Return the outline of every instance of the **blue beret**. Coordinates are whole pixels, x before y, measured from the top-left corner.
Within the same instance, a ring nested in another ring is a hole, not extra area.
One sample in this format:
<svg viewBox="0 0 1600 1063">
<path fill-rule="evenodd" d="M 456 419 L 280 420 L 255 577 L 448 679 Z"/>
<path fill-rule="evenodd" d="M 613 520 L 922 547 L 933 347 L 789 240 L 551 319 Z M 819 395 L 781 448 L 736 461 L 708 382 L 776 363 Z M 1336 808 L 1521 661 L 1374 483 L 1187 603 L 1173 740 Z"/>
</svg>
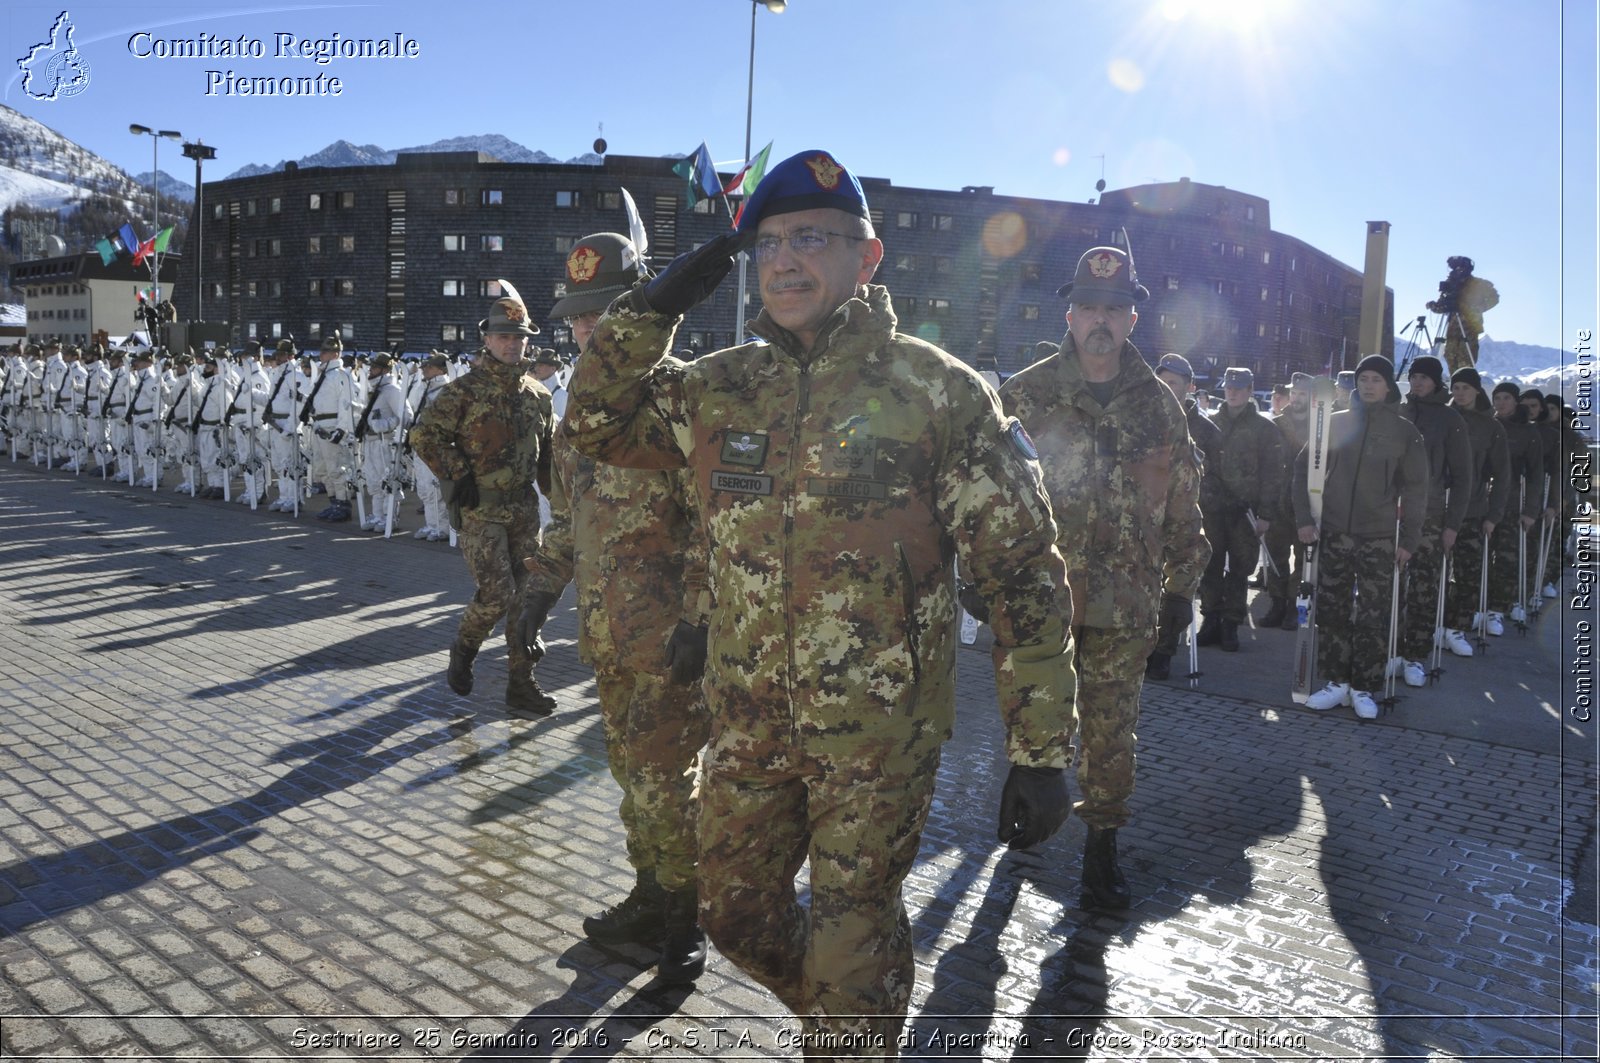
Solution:
<svg viewBox="0 0 1600 1063">
<path fill-rule="evenodd" d="M 740 233 L 754 232 L 765 216 L 823 208 L 834 208 L 865 219 L 869 217 L 865 196 L 857 179 L 827 152 L 819 149 L 811 149 L 788 158 L 766 173 L 745 204 L 737 228 Z"/>
</svg>

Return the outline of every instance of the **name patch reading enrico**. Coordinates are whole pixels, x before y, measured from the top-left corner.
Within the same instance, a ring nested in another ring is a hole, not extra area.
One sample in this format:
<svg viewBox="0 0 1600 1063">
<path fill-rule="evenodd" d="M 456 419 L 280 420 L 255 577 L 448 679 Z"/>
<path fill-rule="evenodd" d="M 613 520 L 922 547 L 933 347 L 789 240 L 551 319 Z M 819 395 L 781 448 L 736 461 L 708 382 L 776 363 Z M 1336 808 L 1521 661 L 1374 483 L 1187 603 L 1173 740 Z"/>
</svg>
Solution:
<svg viewBox="0 0 1600 1063">
<path fill-rule="evenodd" d="M 887 485 L 881 482 L 857 479 L 839 478 L 808 478 L 806 494 L 827 497 L 884 500 L 887 498 Z"/>
<path fill-rule="evenodd" d="M 713 470 L 711 478 L 711 489 L 756 495 L 770 496 L 773 489 L 773 479 L 770 475 L 742 473 L 725 470 Z"/>
</svg>

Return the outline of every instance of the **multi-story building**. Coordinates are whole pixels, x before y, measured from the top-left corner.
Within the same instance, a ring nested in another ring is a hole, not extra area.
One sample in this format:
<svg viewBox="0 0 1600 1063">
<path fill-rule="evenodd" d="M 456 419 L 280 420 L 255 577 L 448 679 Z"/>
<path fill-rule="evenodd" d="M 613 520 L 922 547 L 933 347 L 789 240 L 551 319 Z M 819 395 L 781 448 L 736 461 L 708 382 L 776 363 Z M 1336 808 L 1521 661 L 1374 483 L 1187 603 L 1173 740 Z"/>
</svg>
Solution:
<svg viewBox="0 0 1600 1063">
<path fill-rule="evenodd" d="M 101 332 L 119 339 L 145 327 L 138 315 L 141 291 L 149 294 L 152 287 L 149 266 L 142 264 L 136 267 L 126 255 L 106 265 L 97 251 L 16 262 L 9 269 L 11 287 L 25 295 L 26 342 L 39 343 L 52 338 L 81 346 Z M 163 255 L 163 297 L 169 294 L 165 281 L 180 258 L 176 255 Z"/>
<path fill-rule="evenodd" d="M 671 171 L 675 159 L 612 155 L 598 165 L 502 163 L 475 152 L 402 154 L 393 165 L 299 169 L 206 183 L 195 209 L 203 212 L 203 246 L 189 255 L 173 281 L 180 316 L 232 323 L 236 342 L 293 337 L 308 348 L 336 329 L 356 349 L 455 350 L 477 346 L 477 321 L 507 279 L 539 319 L 561 294 L 565 253 L 588 232 L 628 230 L 621 192 L 626 187 L 640 208 L 655 267 L 727 228 L 729 212 L 721 198 L 684 209 L 684 181 Z M 1070 203 L 997 195 L 987 186 L 952 191 L 899 187 L 884 179 L 862 179 L 886 253 L 877 279 L 891 290 L 903 330 L 928 338 L 977 367 L 1009 372 L 1032 362 L 1037 341 L 1061 339 L 1065 304 L 1056 294 L 1083 250 L 1097 244 L 1130 244 L 1141 280 L 1152 290 L 1133 338 L 1152 359 L 1169 350 L 1184 353 L 1207 378 L 1229 365 L 1250 366 L 1263 386 L 1301 369 L 1317 373 L 1356 364 L 1361 272 L 1271 227 L 1267 200 L 1185 180 L 1107 192 L 1095 203 Z M 681 347 L 707 351 L 734 342 L 736 286 L 731 280 L 687 318 L 678 336 Z M 561 322 L 548 322 L 541 343 L 569 343 Z M 752 269 L 746 319 L 760 310 Z"/>
</svg>

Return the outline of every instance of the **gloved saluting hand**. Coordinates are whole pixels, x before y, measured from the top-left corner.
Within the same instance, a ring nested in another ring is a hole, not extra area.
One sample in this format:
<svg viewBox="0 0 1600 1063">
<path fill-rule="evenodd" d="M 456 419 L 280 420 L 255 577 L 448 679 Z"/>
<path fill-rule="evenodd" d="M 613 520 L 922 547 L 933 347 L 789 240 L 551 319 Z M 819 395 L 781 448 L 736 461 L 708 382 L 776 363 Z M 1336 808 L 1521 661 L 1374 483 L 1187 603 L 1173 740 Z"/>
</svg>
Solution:
<svg viewBox="0 0 1600 1063">
<path fill-rule="evenodd" d="M 516 621 L 518 639 L 525 652 L 536 662 L 544 655 L 544 647 L 540 637 L 540 632 L 559 596 L 548 592 L 540 591 L 529 591 L 520 614 Z"/>
<path fill-rule="evenodd" d="M 631 294 L 632 308 L 639 313 L 652 313 L 666 317 L 680 316 L 707 298 L 718 286 L 732 268 L 735 256 L 748 238 L 746 234 L 730 232 L 715 237 L 700 247 L 679 255 L 659 274 Z"/>
<path fill-rule="evenodd" d="M 999 815 L 998 840 L 1012 849 L 1026 849 L 1045 841 L 1053 835 L 1067 819 L 1071 806 L 1063 768 L 1033 767 L 1013 764 L 1003 786 Z"/>
<path fill-rule="evenodd" d="M 680 619 L 670 637 L 667 652 L 671 682 L 678 685 L 691 685 L 703 677 L 707 660 L 708 648 L 708 630 L 706 626 L 697 626 Z"/>
</svg>

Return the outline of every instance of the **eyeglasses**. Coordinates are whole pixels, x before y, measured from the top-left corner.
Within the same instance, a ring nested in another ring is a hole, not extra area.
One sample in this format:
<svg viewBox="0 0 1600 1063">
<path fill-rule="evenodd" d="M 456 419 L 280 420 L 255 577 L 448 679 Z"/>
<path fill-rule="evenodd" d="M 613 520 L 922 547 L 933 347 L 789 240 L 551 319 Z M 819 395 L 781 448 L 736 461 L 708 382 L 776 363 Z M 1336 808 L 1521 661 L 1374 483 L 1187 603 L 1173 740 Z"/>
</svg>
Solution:
<svg viewBox="0 0 1600 1063">
<path fill-rule="evenodd" d="M 604 310 L 594 310 L 582 314 L 569 316 L 564 319 L 565 324 L 570 327 L 578 323 L 585 323 L 591 325 L 596 324 L 604 313 Z"/>
<path fill-rule="evenodd" d="M 757 263 L 766 263 L 775 258 L 785 243 L 799 256 L 812 256 L 817 254 L 827 246 L 829 239 L 835 237 L 855 241 L 867 239 L 860 236 L 807 228 L 802 228 L 783 236 L 761 236 L 754 243 L 752 253 Z"/>
</svg>

